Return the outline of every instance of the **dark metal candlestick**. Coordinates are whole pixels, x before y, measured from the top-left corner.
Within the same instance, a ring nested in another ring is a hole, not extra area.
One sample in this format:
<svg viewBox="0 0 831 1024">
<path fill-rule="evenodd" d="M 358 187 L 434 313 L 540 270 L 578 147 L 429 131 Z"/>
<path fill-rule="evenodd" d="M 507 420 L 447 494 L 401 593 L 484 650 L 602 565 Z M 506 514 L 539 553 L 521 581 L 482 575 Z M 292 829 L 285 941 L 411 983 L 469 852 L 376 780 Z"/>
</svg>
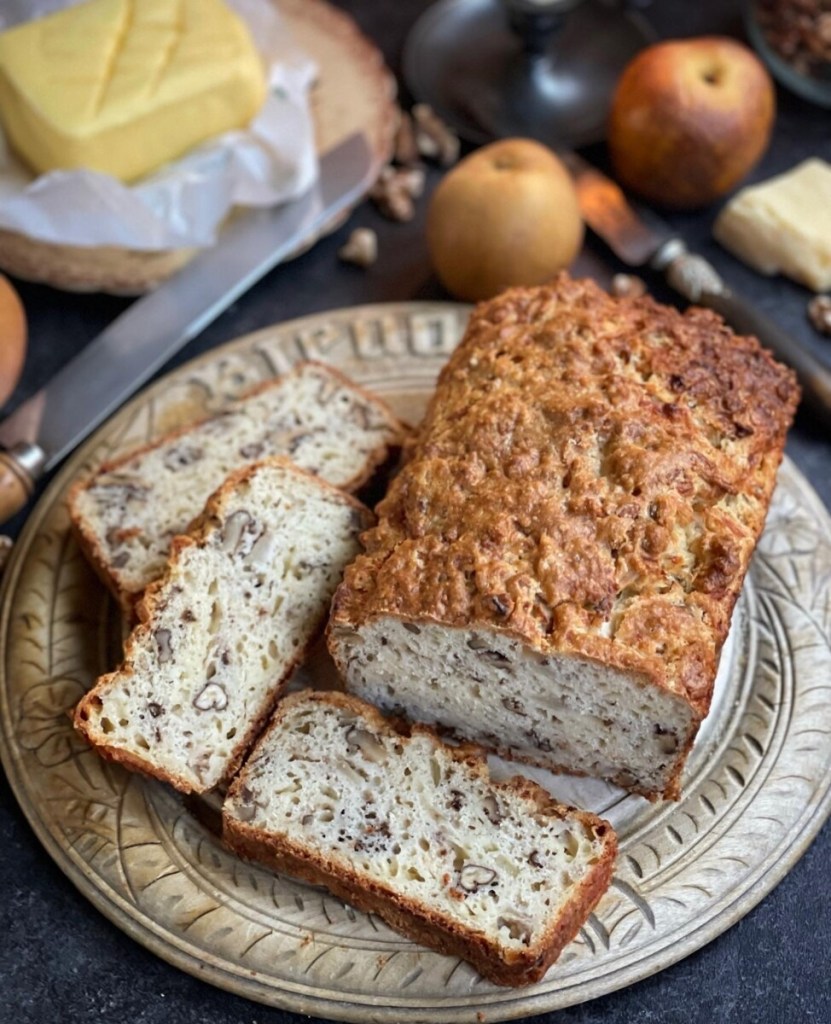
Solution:
<svg viewBox="0 0 831 1024">
<path fill-rule="evenodd" d="M 606 0 L 441 0 L 426 11 L 413 28 L 405 46 L 403 65 L 405 79 L 414 97 L 430 104 L 464 139 L 479 144 L 501 137 L 524 135 L 552 145 L 575 147 L 600 140 L 604 135 L 611 93 L 623 66 L 654 37 L 641 16 Z"/>
</svg>

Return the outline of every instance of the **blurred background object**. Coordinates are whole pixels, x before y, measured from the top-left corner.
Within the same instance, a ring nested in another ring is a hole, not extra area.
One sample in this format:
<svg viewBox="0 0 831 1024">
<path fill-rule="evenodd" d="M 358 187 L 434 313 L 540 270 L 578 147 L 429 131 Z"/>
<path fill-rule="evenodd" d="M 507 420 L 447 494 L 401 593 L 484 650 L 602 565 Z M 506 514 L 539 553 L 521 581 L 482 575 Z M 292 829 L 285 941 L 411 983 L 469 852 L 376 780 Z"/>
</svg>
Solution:
<svg viewBox="0 0 831 1024">
<path fill-rule="evenodd" d="M 605 0 L 442 0 L 425 11 L 410 33 L 405 46 L 402 71 L 413 96 L 429 105 L 467 141 L 478 144 L 509 136 L 526 136 L 556 146 L 576 147 L 603 139 L 612 92 L 620 73 L 631 58 L 656 37 L 645 20 L 632 6 Z"/>
<path fill-rule="evenodd" d="M 743 9 L 745 25 L 749 39 L 780 83 L 799 96 L 821 106 L 831 108 L 831 0 L 744 0 Z"/>
</svg>

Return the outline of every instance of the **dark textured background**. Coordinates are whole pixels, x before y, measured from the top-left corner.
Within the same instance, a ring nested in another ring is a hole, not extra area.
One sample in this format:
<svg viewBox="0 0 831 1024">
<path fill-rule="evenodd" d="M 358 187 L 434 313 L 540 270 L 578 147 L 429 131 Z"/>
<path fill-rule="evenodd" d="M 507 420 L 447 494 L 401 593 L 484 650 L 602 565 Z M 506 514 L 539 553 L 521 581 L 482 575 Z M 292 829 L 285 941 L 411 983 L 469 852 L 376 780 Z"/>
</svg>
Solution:
<svg viewBox="0 0 831 1024">
<path fill-rule="evenodd" d="M 283 1024 L 308 1019 L 259 1006 L 213 988 L 167 965 L 122 934 L 79 895 L 39 846 L 12 796 L 4 776 L 0 780 L 0 1021 L 17 1023 L 110 1021 L 131 1024 Z M 613 1021 L 631 1024 L 747 1024 L 831 1023 L 831 907 L 826 892 L 831 876 L 831 825 L 826 827 L 805 855 L 775 891 L 733 928 L 699 952 L 654 977 L 606 998 L 533 1020 L 572 1024 Z M 281 320 L 329 308 L 375 301 L 445 297 L 431 275 L 422 238 L 424 201 L 417 219 L 409 225 L 391 225 L 364 204 L 340 231 L 291 264 L 277 269 L 230 309 L 179 356 L 178 363 L 238 335 Z M 71 296 L 33 285 L 20 285 L 31 323 L 31 348 L 26 372 L 13 404 L 34 391 L 126 305 L 125 301 L 101 296 Z M 716 209 L 674 218 L 691 246 L 710 258 L 727 280 L 830 363 L 830 343 L 815 334 L 805 320 L 807 292 L 782 280 L 764 280 L 738 264 L 709 240 Z M 752 177 L 764 178 L 814 154 L 831 160 L 831 114 L 781 92 L 774 143 Z M 724 0 L 657 0 L 646 12 L 661 36 L 715 33 L 742 35 L 738 4 Z M 407 30 L 425 4 L 417 0 L 341 0 L 366 32 L 376 40 L 396 71 Z M 787 445 L 789 453 L 831 507 L 831 450 L 826 432 L 801 415 Z M 366 224 L 378 230 L 382 258 L 365 272 L 339 263 L 335 254 L 351 227 Z M 602 147 L 589 154 L 602 162 Z"/>
</svg>

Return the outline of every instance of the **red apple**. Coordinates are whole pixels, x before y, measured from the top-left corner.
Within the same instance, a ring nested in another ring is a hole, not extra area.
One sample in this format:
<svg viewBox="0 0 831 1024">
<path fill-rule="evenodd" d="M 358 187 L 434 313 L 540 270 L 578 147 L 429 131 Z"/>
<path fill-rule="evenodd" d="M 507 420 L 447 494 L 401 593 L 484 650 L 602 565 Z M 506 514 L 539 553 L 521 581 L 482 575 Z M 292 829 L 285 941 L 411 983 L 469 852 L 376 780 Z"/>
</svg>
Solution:
<svg viewBox="0 0 831 1024">
<path fill-rule="evenodd" d="M 644 50 L 626 67 L 615 91 L 609 121 L 609 147 L 615 174 L 622 184 L 654 203 L 675 209 L 692 209 L 705 206 L 734 188 L 756 163 L 768 146 L 775 113 L 775 90 L 766 69 L 748 48 L 728 38 L 707 37 L 659 43 Z"/>
</svg>

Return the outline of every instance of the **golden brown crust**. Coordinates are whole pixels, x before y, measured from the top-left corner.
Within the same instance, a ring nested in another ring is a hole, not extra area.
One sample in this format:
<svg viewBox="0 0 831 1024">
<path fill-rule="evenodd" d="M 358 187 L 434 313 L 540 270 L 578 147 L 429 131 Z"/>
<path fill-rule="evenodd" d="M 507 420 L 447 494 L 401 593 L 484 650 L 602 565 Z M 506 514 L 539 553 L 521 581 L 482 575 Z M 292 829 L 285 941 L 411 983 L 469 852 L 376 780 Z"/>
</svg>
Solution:
<svg viewBox="0 0 831 1024">
<path fill-rule="evenodd" d="M 195 787 L 188 779 L 168 772 L 153 763 L 123 749 L 109 746 L 93 733 L 89 723 L 89 712 L 93 705 L 100 702 L 100 694 L 105 692 L 114 675 L 130 672 L 134 649 L 140 649 L 146 636 L 152 632 L 152 623 L 166 586 L 175 573 L 184 552 L 190 547 L 197 546 L 205 540 L 221 515 L 224 500 L 239 485 L 265 465 L 281 465 L 327 489 L 340 501 L 358 510 L 367 528 L 373 521 L 373 515 L 360 501 L 333 485 L 296 466 L 290 459 L 277 456 L 245 466 L 231 474 L 207 501 L 203 514 L 194 522 L 188 535 L 174 537 L 171 543 L 170 556 L 163 576 L 148 587 L 135 605 L 137 624 L 125 642 L 123 662 L 118 669 L 99 678 L 94 687 L 78 702 L 73 717 L 73 723 L 77 731 L 106 759 L 122 764 L 129 769 L 164 781 L 186 794 L 206 791 Z M 250 722 L 231 754 L 226 775 L 229 779 L 235 774 L 247 753 L 271 716 L 293 671 L 305 658 L 324 628 L 325 622 L 321 622 L 318 630 L 295 653 L 279 679 L 275 679 L 269 704 Z"/>
<path fill-rule="evenodd" d="M 332 624 L 353 627 L 382 616 L 506 631 L 538 651 L 584 657 L 644 679 L 685 700 L 700 718 L 708 712 L 718 659 L 736 599 L 762 526 L 798 395 L 794 377 L 751 338 L 735 336 L 715 314 L 694 307 L 684 314 L 646 298 L 614 300 L 592 283 L 561 275 L 548 287 L 512 290 L 476 308 L 464 339 L 444 369 L 411 455 L 378 509 L 379 525 L 364 538 L 368 550 L 349 568 L 335 600 Z"/>
<path fill-rule="evenodd" d="M 148 442 L 101 464 L 92 475 L 76 481 L 69 490 L 67 501 L 71 529 L 83 553 L 98 576 L 113 595 L 128 622 L 136 622 L 138 604 L 143 592 L 129 589 L 124 583 L 121 573 L 105 556 L 95 532 L 86 518 L 77 507 L 79 496 L 97 481 L 100 475 L 116 471 L 138 457 L 154 449 L 165 446 L 221 413 L 215 413 L 175 428 Z M 364 487 L 376 472 L 403 443 L 409 432 L 407 427 L 397 418 L 384 400 L 357 384 L 339 370 L 318 360 L 304 360 L 296 364 L 289 373 L 297 373 L 308 367 L 315 367 L 323 370 L 385 414 L 392 436 L 389 440 L 380 443 L 367 457 L 362 471 L 339 488 L 352 494 Z M 241 394 L 236 401 L 242 402 L 282 384 L 286 374 L 261 382 Z"/>
<path fill-rule="evenodd" d="M 111 564 L 103 557 L 99 543 L 83 517 L 78 514 L 74 507 L 74 500 L 78 493 L 90 483 L 89 478 L 75 482 L 70 489 L 67 499 L 70 527 L 73 535 L 87 561 L 93 569 L 100 580 L 116 600 L 122 614 L 127 622 L 135 622 L 135 604 L 141 595 L 129 592 L 120 587 L 117 579 L 113 574 Z"/>
<path fill-rule="evenodd" d="M 584 878 L 564 910 L 535 944 L 521 951 L 505 950 L 482 935 L 474 935 L 424 904 L 399 895 L 352 867 L 345 869 L 332 859 L 319 855 L 286 837 L 266 833 L 223 812 L 223 841 L 235 854 L 260 861 L 274 870 L 326 887 L 335 895 L 367 913 L 375 913 L 399 933 L 441 953 L 467 959 L 486 978 L 498 985 L 523 986 L 539 981 L 579 929 L 610 884 L 617 852 L 617 839 L 609 823 L 595 815 L 558 804 L 545 789 L 529 779 L 517 776 L 503 782 L 490 782 L 495 791 L 511 791 L 535 803 L 540 813 L 578 820 L 586 828 L 594 831 L 604 842 L 604 853 Z M 313 700 L 333 704 L 364 717 L 375 733 L 388 734 L 399 731 L 373 707 L 353 696 L 338 692 L 312 693 L 305 691 L 284 698 L 260 743 L 265 743 L 270 732 L 280 729 L 283 716 L 295 702 Z M 488 773 L 485 751 L 471 743 L 458 748 L 444 747 L 445 752 L 487 779 Z M 411 731 L 430 738 L 436 746 L 444 746 L 432 728 L 416 724 Z M 232 800 L 245 783 L 243 771 L 232 784 L 227 797 Z"/>
</svg>

